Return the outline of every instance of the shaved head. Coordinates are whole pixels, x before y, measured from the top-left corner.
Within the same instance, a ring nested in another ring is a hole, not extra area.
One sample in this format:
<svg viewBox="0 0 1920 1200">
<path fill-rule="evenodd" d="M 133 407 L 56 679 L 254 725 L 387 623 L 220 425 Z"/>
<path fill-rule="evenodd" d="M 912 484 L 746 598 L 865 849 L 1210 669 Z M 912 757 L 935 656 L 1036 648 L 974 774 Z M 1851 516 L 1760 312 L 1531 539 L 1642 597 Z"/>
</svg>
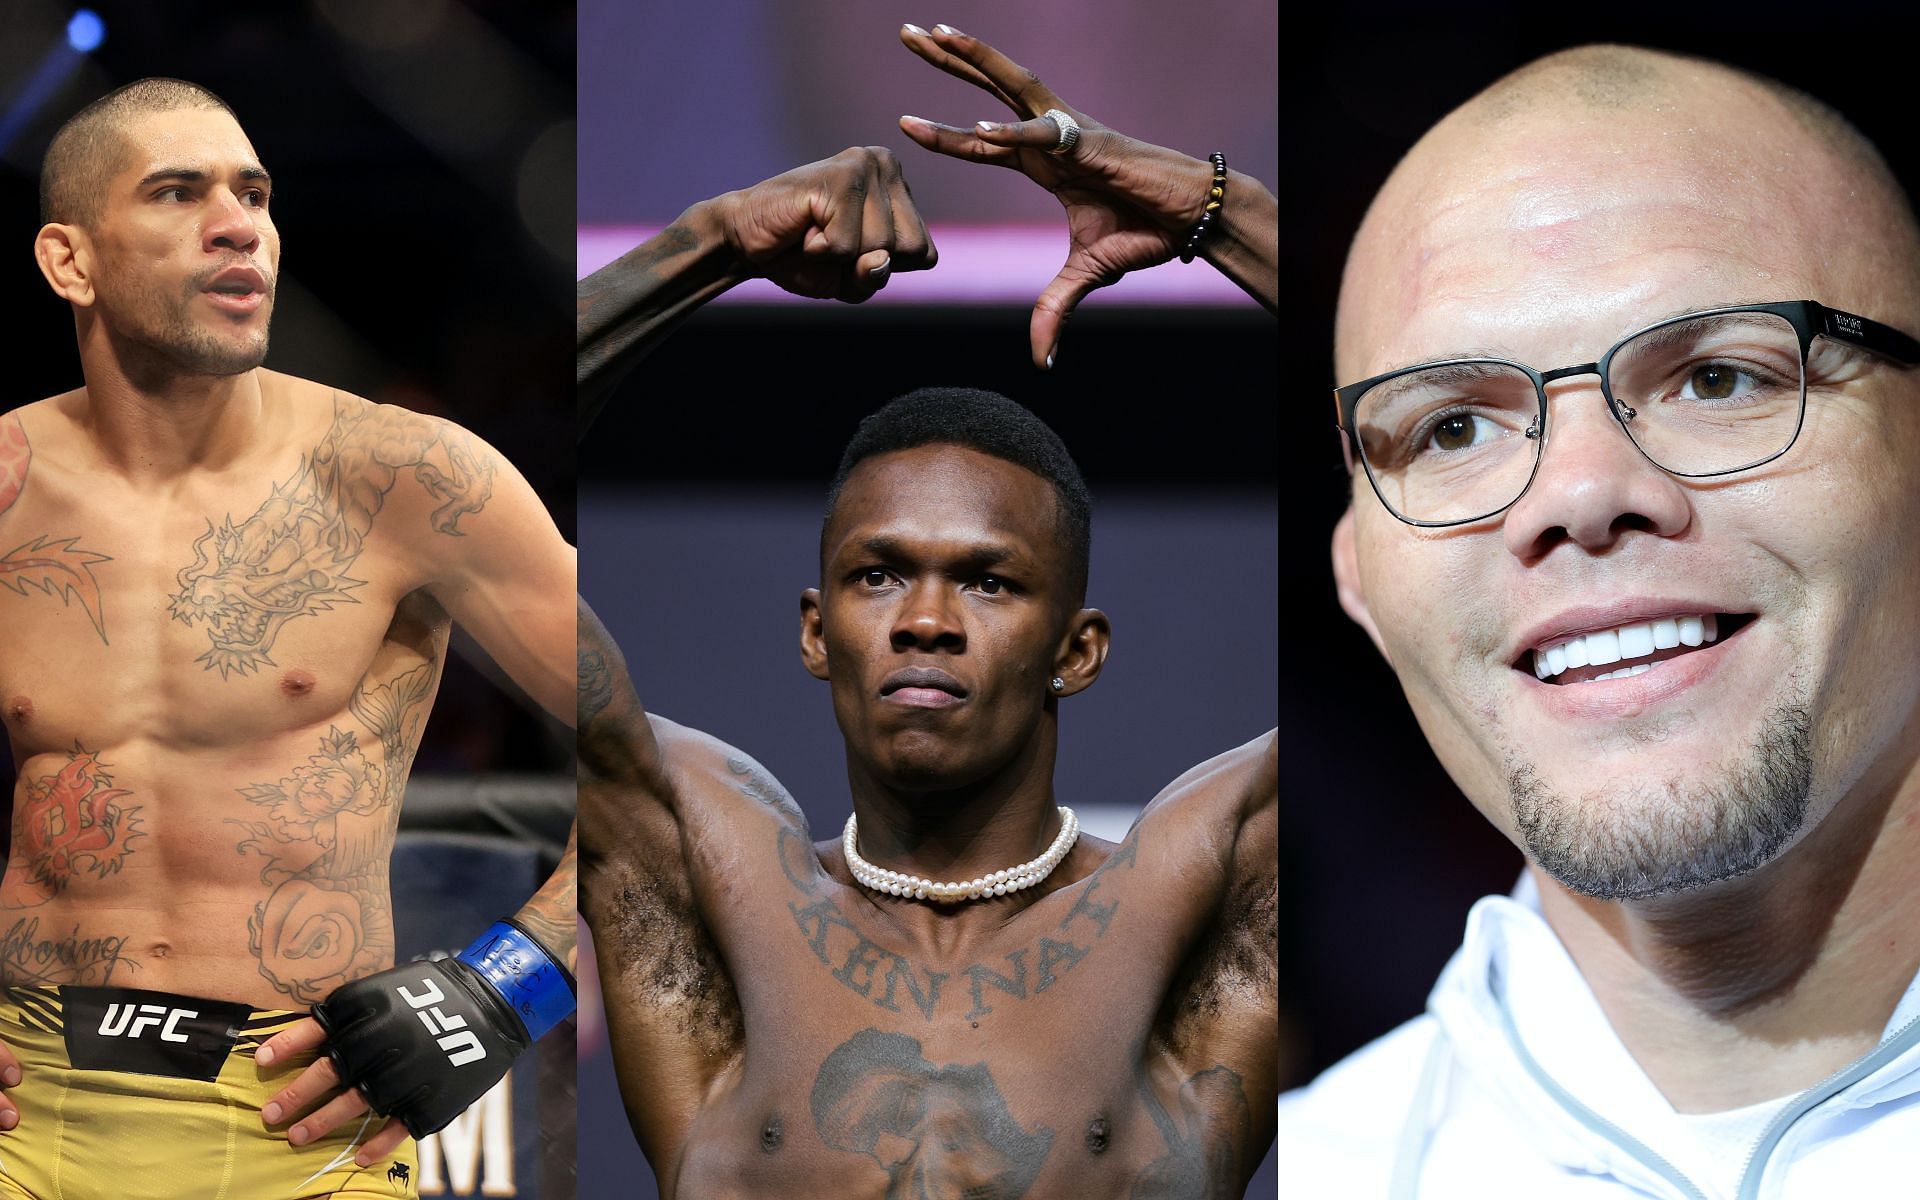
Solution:
<svg viewBox="0 0 1920 1200">
<path fill-rule="evenodd" d="M 54 135 L 43 160 L 40 182 L 40 215 L 42 224 L 55 223 L 90 227 L 98 217 L 106 184 L 124 160 L 129 149 L 126 133 L 129 124 L 139 116 L 182 109 L 218 109 L 233 115 L 229 106 L 210 90 L 175 78 L 153 77 L 128 84 L 93 102 L 67 121 Z"/>
<path fill-rule="evenodd" d="M 1567 191 L 1588 180 L 1548 177 L 1554 169 L 1629 170 L 1635 156 L 1659 151 L 1695 155 L 1701 186 L 1774 188 L 1779 200 L 1769 220 L 1821 221 L 1839 253 L 1829 265 L 1856 274 L 1847 294 L 1828 292 L 1821 298 L 1900 322 L 1920 313 L 1920 230 L 1905 192 L 1874 145 L 1831 106 L 1779 82 L 1711 61 L 1628 46 L 1594 45 L 1563 51 L 1535 61 L 1502 78 L 1443 119 L 1409 151 L 1377 196 L 1354 242 L 1342 290 L 1337 350 L 1339 378 L 1353 379 L 1381 368 L 1354 363 L 1355 337 L 1368 338 L 1354 312 L 1368 283 L 1387 282 L 1369 274 L 1403 237 L 1440 223 L 1436 209 L 1464 198 L 1460 185 L 1489 174 L 1508 181 L 1535 172 L 1534 202 L 1548 186 Z M 1777 288 L 1757 284 L 1748 298 L 1787 298 Z M 1574 154 L 1583 144 L 1603 153 Z M 1408 293 L 1402 304 L 1416 303 L 1420 293 Z"/>
</svg>

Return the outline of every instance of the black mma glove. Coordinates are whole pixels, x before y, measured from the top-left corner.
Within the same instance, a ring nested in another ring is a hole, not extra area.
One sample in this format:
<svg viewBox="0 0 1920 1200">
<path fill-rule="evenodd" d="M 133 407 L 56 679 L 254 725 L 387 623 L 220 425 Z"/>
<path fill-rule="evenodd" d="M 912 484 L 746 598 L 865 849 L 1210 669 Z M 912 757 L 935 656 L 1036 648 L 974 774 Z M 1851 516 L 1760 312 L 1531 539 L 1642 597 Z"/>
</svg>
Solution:
<svg viewBox="0 0 1920 1200">
<path fill-rule="evenodd" d="M 573 975 L 526 932 L 511 922 L 498 922 L 456 958 L 408 963 L 341 986 L 312 1011 L 327 1035 L 326 1047 L 344 1086 L 358 1087 L 375 1113 L 400 1117 L 416 1139 L 444 1128 L 506 1074 L 513 1058 L 574 1010 L 577 987 Z"/>
</svg>

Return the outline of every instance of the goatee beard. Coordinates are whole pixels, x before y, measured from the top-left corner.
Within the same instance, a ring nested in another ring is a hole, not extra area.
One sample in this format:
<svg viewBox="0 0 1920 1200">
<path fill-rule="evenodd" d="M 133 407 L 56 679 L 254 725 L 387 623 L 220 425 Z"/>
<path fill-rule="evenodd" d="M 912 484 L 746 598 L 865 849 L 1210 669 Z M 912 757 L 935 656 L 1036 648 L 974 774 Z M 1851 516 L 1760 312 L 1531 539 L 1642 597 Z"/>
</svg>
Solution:
<svg viewBox="0 0 1920 1200">
<path fill-rule="evenodd" d="M 1516 760 L 1508 768 L 1509 797 L 1515 824 L 1530 858 L 1555 879 L 1577 893 L 1603 900 L 1636 900 L 1671 894 L 1739 877 L 1769 862 L 1799 833 L 1806 819 L 1813 776 L 1812 723 L 1806 703 L 1784 703 L 1769 713 L 1746 759 L 1720 779 L 1685 790 L 1675 783 L 1638 785 L 1620 794 L 1571 797 L 1547 787 L 1532 764 Z"/>
</svg>

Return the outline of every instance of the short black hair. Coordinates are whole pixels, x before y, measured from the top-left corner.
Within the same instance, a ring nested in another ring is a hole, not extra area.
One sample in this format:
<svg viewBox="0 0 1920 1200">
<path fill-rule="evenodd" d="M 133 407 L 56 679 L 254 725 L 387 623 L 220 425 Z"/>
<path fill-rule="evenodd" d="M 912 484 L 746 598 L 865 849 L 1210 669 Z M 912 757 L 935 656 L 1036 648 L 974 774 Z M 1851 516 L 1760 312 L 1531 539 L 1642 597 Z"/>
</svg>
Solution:
<svg viewBox="0 0 1920 1200">
<path fill-rule="evenodd" d="M 233 115 L 230 106 L 208 89 L 188 81 L 156 76 L 129 83 L 92 102 L 64 123 L 51 140 L 42 163 L 39 193 L 41 222 L 91 226 L 98 216 L 106 182 L 125 152 L 124 129 L 133 118 L 150 113 L 187 109 L 219 109 Z"/>
<path fill-rule="evenodd" d="M 828 493 L 821 538 L 821 560 L 825 563 L 827 530 L 846 480 L 861 462 L 877 455 L 934 444 L 956 445 L 1018 465 L 1048 482 L 1055 492 L 1058 533 L 1067 557 L 1070 584 L 1076 598 L 1084 598 L 1089 569 L 1091 537 L 1091 497 L 1081 473 L 1058 435 L 1028 409 L 1000 394 L 972 388 L 927 387 L 900 396 L 862 420 L 842 456 Z"/>
</svg>

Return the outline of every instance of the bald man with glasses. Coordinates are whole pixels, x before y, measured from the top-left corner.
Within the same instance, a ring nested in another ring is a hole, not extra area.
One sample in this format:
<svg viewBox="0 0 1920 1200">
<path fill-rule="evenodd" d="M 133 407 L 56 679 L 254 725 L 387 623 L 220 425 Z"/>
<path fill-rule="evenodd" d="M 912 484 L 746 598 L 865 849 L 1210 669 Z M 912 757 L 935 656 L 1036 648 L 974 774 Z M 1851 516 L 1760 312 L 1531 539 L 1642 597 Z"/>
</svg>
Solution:
<svg viewBox="0 0 1920 1200">
<path fill-rule="evenodd" d="M 1528 859 L 1517 890 L 1479 902 L 1424 1014 L 1356 1054 L 1280 1105 L 1282 1194 L 1451 1198 L 1879 1196 L 1920 1163 L 1920 623 L 1920 294 L 1920 228 L 1875 148 L 1829 107 L 1781 85 L 1713 63 L 1611 45 L 1558 53 L 1501 80 L 1430 130 L 1383 186 L 1353 243 L 1338 310 L 1335 407 L 1352 471 L 1351 502 L 1332 538 L 1341 603 L 1391 664 L 1427 739 L 1461 791 Z"/>
</svg>

